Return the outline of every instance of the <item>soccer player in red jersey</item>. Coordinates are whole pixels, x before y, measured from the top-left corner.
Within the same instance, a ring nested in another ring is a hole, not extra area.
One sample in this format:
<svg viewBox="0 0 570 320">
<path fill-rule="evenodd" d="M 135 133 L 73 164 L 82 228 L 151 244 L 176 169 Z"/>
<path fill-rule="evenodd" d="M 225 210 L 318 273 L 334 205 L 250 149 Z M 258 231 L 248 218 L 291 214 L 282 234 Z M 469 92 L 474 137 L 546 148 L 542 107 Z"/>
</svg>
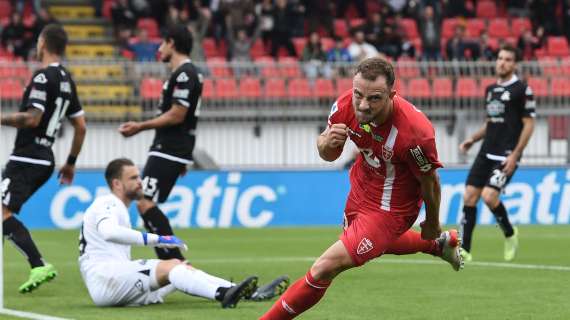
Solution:
<svg viewBox="0 0 570 320">
<path fill-rule="evenodd" d="M 372 58 L 362 61 L 357 67 L 353 81 L 353 89 L 341 95 L 332 107 L 327 128 L 318 138 L 317 145 L 320 157 L 327 161 L 335 161 L 341 154 L 347 138 L 351 139 L 361 152 L 350 171 L 351 188 L 346 205 L 344 230 L 337 241 L 320 256 L 305 275 L 294 283 L 260 320 L 282 320 L 294 318 L 317 303 L 322 297 L 334 278 L 343 271 L 359 266 L 384 254 L 411 254 L 421 252 L 438 256 L 451 264 L 456 272 L 462 268 L 463 262 L 459 253 L 460 241 L 456 230 L 441 232 L 439 220 L 440 184 L 436 169 L 442 166 L 438 160 L 433 127 L 425 115 L 410 103 L 398 95 L 393 88 L 395 79 L 392 64 L 381 58 Z M 426 218 L 421 224 L 421 233 L 410 229 L 418 216 L 423 201 L 426 206 Z"/>
</svg>

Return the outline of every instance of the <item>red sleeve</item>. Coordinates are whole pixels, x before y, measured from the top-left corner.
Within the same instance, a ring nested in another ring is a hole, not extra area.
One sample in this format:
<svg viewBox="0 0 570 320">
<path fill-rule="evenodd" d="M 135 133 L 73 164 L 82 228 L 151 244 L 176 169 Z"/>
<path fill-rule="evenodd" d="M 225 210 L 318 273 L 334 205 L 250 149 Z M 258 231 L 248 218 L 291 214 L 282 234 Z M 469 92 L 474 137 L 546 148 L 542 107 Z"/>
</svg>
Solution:
<svg viewBox="0 0 570 320">
<path fill-rule="evenodd" d="M 432 126 L 430 126 L 429 130 L 422 130 L 421 137 L 417 137 L 414 144 L 408 146 L 406 160 L 410 169 L 414 174 L 416 176 L 426 175 L 439 168 L 443 167 L 439 160 L 435 142 L 435 137 Z"/>
<path fill-rule="evenodd" d="M 331 108 L 331 110 L 328 117 L 328 127 L 332 127 L 332 124 L 341 123 L 346 123 L 343 110 L 341 110 L 339 100 L 335 101 Z"/>
</svg>

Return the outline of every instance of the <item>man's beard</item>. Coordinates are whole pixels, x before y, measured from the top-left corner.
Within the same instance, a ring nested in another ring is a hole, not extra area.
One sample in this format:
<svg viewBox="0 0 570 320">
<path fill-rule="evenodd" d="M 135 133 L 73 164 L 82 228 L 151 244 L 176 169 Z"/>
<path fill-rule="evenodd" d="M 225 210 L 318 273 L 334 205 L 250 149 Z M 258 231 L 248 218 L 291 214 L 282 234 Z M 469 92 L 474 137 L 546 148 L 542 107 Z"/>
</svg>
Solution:
<svg viewBox="0 0 570 320">
<path fill-rule="evenodd" d="M 125 195 L 128 199 L 133 200 L 140 200 L 143 196 L 143 194 L 142 189 L 135 189 L 137 190 L 133 190 L 126 193 Z"/>
<path fill-rule="evenodd" d="M 169 63 L 171 59 L 172 55 L 167 55 L 169 56 L 163 56 L 161 59 L 163 63 Z"/>
</svg>

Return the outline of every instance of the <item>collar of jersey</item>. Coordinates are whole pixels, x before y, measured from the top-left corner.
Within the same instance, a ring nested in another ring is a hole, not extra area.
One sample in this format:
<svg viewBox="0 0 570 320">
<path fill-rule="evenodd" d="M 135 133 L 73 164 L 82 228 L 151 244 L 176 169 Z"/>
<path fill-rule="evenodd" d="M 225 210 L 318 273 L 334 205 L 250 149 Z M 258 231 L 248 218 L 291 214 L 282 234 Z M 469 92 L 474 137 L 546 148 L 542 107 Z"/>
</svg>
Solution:
<svg viewBox="0 0 570 320">
<path fill-rule="evenodd" d="M 518 78 L 516 74 L 513 74 L 511 78 L 507 81 L 502 83 L 499 83 L 497 80 L 497 84 L 503 87 L 506 87 L 514 83 L 518 80 Z"/>
</svg>

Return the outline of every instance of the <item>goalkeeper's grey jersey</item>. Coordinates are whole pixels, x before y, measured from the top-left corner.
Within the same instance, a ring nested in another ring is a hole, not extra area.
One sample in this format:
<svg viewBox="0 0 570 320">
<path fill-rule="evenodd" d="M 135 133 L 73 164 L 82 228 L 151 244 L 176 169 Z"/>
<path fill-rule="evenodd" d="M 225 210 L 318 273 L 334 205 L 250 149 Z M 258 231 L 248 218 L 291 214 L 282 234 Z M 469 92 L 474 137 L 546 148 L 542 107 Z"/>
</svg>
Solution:
<svg viewBox="0 0 570 320">
<path fill-rule="evenodd" d="M 131 245 L 120 244 L 105 240 L 98 227 L 103 220 L 110 219 L 118 225 L 127 228 L 131 229 L 131 222 L 128 210 L 122 201 L 113 194 L 108 194 L 97 198 L 86 211 L 83 218 L 83 225 L 80 231 L 79 243 L 79 260 L 82 268 L 84 264 L 103 261 L 123 261 L 131 259 Z"/>
</svg>

